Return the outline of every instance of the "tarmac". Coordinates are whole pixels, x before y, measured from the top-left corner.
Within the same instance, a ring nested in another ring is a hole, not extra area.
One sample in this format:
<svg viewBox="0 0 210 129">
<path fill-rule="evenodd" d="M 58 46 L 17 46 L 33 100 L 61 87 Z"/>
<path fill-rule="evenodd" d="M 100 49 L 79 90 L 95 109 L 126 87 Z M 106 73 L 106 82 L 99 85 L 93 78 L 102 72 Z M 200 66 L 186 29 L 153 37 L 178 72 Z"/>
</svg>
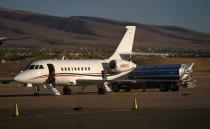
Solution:
<svg viewBox="0 0 210 129">
<path fill-rule="evenodd" d="M 199 85 L 195 88 L 189 89 L 184 89 L 178 92 L 160 92 L 156 89 L 151 90 L 147 90 L 147 92 L 143 92 L 140 90 L 134 90 L 130 92 L 109 93 L 105 95 L 98 95 L 96 92 L 96 86 L 90 86 L 83 90 L 83 92 L 77 87 L 72 87 L 73 94 L 64 96 L 54 96 L 48 95 L 46 89 L 41 88 L 41 96 L 33 96 L 33 89 L 21 86 L 17 88 L 15 83 L 6 85 L 0 85 L 0 129 L 45 129 L 43 128 L 52 129 L 170 129 L 199 129 L 210 129 L 210 78 L 201 78 L 197 79 Z M 18 104 L 19 117 L 12 117 L 15 113 L 15 104 Z M 138 104 L 138 110 L 132 110 L 134 101 L 135 97 Z"/>
</svg>

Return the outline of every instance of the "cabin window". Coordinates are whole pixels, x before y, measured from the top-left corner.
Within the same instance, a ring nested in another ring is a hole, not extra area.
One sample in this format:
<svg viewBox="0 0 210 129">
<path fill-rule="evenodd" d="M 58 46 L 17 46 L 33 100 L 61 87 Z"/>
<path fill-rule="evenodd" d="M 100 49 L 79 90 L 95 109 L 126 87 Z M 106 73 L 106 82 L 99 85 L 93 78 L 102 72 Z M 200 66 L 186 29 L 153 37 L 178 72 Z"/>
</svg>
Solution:
<svg viewBox="0 0 210 129">
<path fill-rule="evenodd" d="M 90 71 L 90 67 L 88 67 L 89 72 Z"/>
<path fill-rule="evenodd" d="M 44 69 L 43 65 L 41 65 L 40 64 L 39 69 Z"/>
<path fill-rule="evenodd" d="M 38 69 L 39 67 L 39 65 L 37 65 L 36 64 L 35 69 Z"/>
<path fill-rule="evenodd" d="M 74 70 L 76 71 L 77 70 L 75 66 Z"/>
<path fill-rule="evenodd" d="M 85 67 L 85 71 L 87 71 L 87 67 Z"/>
<path fill-rule="evenodd" d="M 64 70 L 62 66 L 61 69 L 62 72 Z"/>
<path fill-rule="evenodd" d="M 65 71 L 67 71 L 67 68 L 65 66 Z"/>
<path fill-rule="evenodd" d="M 70 71 L 70 68 L 68 66 L 68 71 Z"/>
<path fill-rule="evenodd" d="M 71 68 L 72 72 L 74 70 L 72 66 Z"/>
<path fill-rule="evenodd" d="M 82 72 L 83 71 L 83 67 L 81 67 Z"/>
<path fill-rule="evenodd" d="M 28 68 L 30 69 L 34 69 L 35 65 L 32 65 Z"/>
<path fill-rule="evenodd" d="M 80 68 L 78 66 L 78 71 L 80 71 Z"/>
</svg>

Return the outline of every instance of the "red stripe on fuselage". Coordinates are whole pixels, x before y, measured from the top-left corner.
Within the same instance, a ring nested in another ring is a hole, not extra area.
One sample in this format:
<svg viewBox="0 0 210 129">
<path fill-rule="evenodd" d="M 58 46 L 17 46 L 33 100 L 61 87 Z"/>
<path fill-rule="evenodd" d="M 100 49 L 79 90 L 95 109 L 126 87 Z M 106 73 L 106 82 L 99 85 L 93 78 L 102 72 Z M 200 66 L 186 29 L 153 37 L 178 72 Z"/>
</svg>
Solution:
<svg viewBox="0 0 210 129">
<path fill-rule="evenodd" d="M 101 76 L 101 73 L 88 73 L 84 74 L 72 73 L 59 73 L 55 74 L 55 77 L 75 77 L 88 76 Z M 43 78 L 48 78 L 49 75 L 40 75 L 42 76 L 38 76 L 31 79 L 31 80 Z M 93 75 L 90 75 L 91 74 Z M 96 75 L 97 74 L 99 75 Z"/>
</svg>

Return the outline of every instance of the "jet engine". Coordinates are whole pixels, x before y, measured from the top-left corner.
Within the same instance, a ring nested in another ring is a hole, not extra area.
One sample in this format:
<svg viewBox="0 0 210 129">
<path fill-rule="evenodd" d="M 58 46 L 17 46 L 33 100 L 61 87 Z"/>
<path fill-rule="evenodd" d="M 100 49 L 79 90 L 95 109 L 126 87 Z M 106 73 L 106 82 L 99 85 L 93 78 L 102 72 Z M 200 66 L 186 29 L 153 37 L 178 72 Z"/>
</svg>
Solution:
<svg viewBox="0 0 210 129">
<path fill-rule="evenodd" d="M 130 70 L 136 67 L 136 65 L 132 62 L 127 61 L 123 60 L 111 60 L 109 63 L 109 68 L 111 71 L 112 72 L 125 72 Z"/>
</svg>

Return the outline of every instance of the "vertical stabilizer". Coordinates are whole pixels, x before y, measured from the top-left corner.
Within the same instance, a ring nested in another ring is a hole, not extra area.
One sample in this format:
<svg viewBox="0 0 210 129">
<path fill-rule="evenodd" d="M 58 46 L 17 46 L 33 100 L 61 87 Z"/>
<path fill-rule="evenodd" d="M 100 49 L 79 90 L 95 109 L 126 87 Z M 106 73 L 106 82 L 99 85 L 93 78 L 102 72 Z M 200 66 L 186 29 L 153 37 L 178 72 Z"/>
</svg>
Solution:
<svg viewBox="0 0 210 129">
<path fill-rule="evenodd" d="M 120 54 L 123 53 L 131 53 L 132 51 L 133 46 L 134 38 L 136 27 L 137 26 L 126 26 L 127 31 L 126 32 L 118 47 L 115 52 L 109 59 L 121 59 Z"/>
</svg>

